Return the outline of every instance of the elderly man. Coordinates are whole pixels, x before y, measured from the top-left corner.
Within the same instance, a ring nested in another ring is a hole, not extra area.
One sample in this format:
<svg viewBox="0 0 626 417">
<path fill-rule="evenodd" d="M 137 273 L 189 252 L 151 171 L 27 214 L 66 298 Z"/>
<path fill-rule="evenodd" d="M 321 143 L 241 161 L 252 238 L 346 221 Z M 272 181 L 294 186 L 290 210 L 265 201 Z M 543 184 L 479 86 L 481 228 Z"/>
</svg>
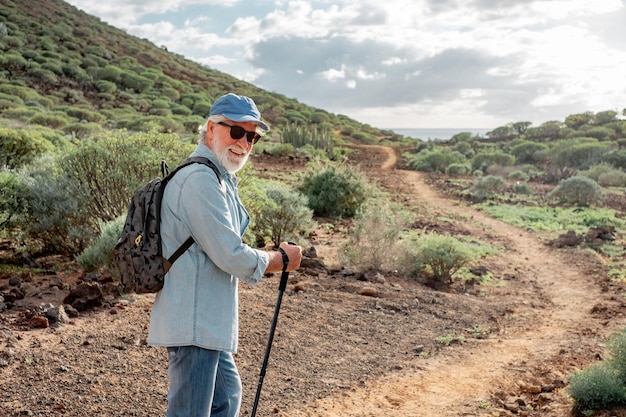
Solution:
<svg viewBox="0 0 626 417">
<path fill-rule="evenodd" d="M 238 281 L 242 280 L 250 284 L 257 284 L 266 272 L 298 269 L 301 259 L 301 247 L 282 242 L 278 251 L 272 252 L 251 248 L 241 240 L 249 222 L 249 216 L 239 198 L 235 173 L 244 166 L 254 145 L 269 129 L 252 99 L 231 93 L 221 97 L 214 102 L 207 121 L 200 128 L 198 144 L 191 156 L 206 157 L 217 166 L 220 179 L 212 169 L 202 164 L 193 164 L 183 168 L 168 184 L 164 194 L 161 211 L 161 231 L 164 257 L 168 257 L 191 235 L 196 243 L 177 260 L 169 271 L 163 288 L 157 295 L 152 309 L 148 341 L 150 345 L 167 347 L 169 362 L 169 384 L 167 417 L 233 417 L 239 414 L 242 390 L 240 377 L 233 358 L 238 343 Z"/>
</svg>

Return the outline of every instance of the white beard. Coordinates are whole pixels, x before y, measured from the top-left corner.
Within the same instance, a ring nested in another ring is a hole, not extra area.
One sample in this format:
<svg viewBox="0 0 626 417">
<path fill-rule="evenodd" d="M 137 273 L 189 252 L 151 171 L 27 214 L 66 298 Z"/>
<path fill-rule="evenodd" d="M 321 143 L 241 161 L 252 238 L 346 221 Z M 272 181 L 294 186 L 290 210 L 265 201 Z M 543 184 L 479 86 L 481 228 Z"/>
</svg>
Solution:
<svg viewBox="0 0 626 417">
<path fill-rule="evenodd" d="M 214 151 L 220 164 L 230 173 L 233 174 L 242 169 L 249 157 L 250 152 L 235 145 L 231 145 L 220 148 L 216 141 L 214 141 L 215 147 Z"/>
</svg>

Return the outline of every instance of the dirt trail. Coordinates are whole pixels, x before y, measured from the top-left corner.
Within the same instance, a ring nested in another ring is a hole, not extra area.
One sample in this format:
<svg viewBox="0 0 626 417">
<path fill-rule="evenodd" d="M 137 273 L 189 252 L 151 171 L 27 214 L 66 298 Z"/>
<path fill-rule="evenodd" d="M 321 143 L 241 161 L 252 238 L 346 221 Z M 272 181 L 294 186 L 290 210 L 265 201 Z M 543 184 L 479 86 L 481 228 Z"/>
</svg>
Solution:
<svg viewBox="0 0 626 417">
<path fill-rule="evenodd" d="M 574 348 L 579 344 L 583 333 L 588 338 L 590 333 L 600 340 L 607 332 L 591 314 L 591 308 L 601 297 L 599 287 L 590 282 L 593 278 L 583 273 L 556 250 L 547 247 L 534 236 L 520 229 L 493 219 L 475 210 L 452 203 L 425 184 L 420 173 L 412 171 L 401 171 L 402 177 L 411 188 L 416 199 L 438 212 L 463 216 L 471 220 L 466 223 L 467 229 L 482 236 L 486 233 L 503 242 L 508 249 L 501 260 L 512 269 L 522 271 L 527 280 L 549 301 L 548 308 L 535 318 L 535 327 L 511 334 L 505 331 L 496 338 L 491 338 L 466 347 L 460 355 L 449 356 L 445 355 L 419 361 L 418 372 L 397 373 L 371 383 L 365 388 L 321 399 L 315 406 L 297 415 L 336 417 L 353 416 L 392 416 L 396 417 L 476 415 L 479 404 L 493 395 L 494 389 L 517 385 L 515 370 L 520 363 L 527 369 L 548 359 L 558 357 L 562 351 Z M 396 164 L 396 156 L 391 148 L 383 148 L 389 155 L 382 168 L 388 170 Z M 570 414 L 567 409 L 554 410 L 554 416 Z"/>
</svg>

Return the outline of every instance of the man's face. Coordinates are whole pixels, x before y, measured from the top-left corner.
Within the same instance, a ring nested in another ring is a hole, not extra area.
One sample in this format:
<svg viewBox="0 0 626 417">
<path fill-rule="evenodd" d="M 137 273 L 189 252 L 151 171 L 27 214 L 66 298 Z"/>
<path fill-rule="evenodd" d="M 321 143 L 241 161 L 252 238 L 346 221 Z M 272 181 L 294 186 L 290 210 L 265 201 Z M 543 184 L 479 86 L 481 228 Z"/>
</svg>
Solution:
<svg viewBox="0 0 626 417">
<path fill-rule="evenodd" d="M 215 153 L 219 161 L 226 169 L 229 173 L 234 173 L 241 169 L 247 161 L 253 145 L 247 141 L 246 136 L 236 140 L 232 138 L 230 132 L 231 128 L 224 124 L 215 123 L 208 120 L 206 145 Z M 237 122 L 226 120 L 225 123 L 234 126 L 239 126 L 248 131 L 254 132 L 256 128 L 256 124 L 251 122 Z"/>
</svg>

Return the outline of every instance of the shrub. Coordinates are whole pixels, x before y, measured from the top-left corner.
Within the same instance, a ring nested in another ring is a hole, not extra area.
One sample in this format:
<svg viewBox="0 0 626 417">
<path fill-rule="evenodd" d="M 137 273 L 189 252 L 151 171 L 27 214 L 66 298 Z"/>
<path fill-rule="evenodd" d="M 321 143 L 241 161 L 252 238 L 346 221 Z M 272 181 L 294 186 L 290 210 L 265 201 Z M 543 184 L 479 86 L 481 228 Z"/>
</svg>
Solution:
<svg viewBox="0 0 626 417">
<path fill-rule="evenodd" d="M 117 87 L 115 83 L 110 81 L 102 80 L 98 80 L 95 85 L 97 90 L 101 93 L 114 93 L 117 89 Z"/>
<path fill-rule="evenodd" d="M 593 180 L 589 178 L 581 176 L 575 176 L 560 181 L 557 187 L 548 194 L 548 198 L 563 204 L 568 204 L 580 206 L 589 206 L 593 203 L 601 200 L 605 197 L 598 184 Z"/>
<path fill-rule="evenodd" d="M 307 196 L 309 205 L 316 215 L 336 218 L 353 217 L 359 212 L 366 199 L 367 184 L 364 176 L 353 168 L 334 166 L 329 166 L 323 169 L 311 167 L 299 189 Z"/>
<path fill-rule="evenodd" d="M 21 214 L 21 210 L 23 206 L 22 200 L 25 191 L 16 174 L 8 172 L 0 172 L 0 230 L 9 229 L 11 228 L 11 220 L 16 218 Z"/>
<path fill-rule="evenodd" d="M 507 175 L 507 178 L 513 180 L 523 181 L 527 181 L 531 178 L 530 177 L 526 172 L 522 171 L 513 171 Z"/>
<path fill-rule="evenodd" d="M 125 221 L 126 215 L 122 215 L 117 218 L 109 222 L 105 223 L 101 226 L 102 233 L 76 258 L 78 265 L 86 271 L 95 271 L 103 267 L 107 268 L 113 275 L 118 276 L 118 271 L 112 250 L 120 237 Z"/>
<path fill-rule="evenodd" d="M 506 184 L 504 180 L 498 176 L 488 175 L 477 179 L 469 190 L 469 194 L 473 197 L 481 201 L 487 199 L 492 198 L 496 194 L 504 190 Z"/>
<path fill-rule="evenodd" d="M 116 131 L 82 141 L 79 146 L 60 160 L 60 166 L 71 180 L 71 189 L 77 191 L 84 190 L 91 196 L 82 203 L 94 220 L 108 222 L 126 212 L 131 197 L 134 191 L 145 183 L 160 175 L 160 161 L 164 159 L 173 165 L 183 160 L 193 148 L 183 142 L 175 135 L 164 135 L 153 132 L 131 134 L 121 131 Z"/>
<path fill-rule="evenodd" d="M 589 367 L 572 375 L 569 381 L 569 392 L 575 401 L 576 407 L 583 409 L 609 409 L 615 407 L 626 405 L 626 388 L 619 378 L 619 372 L 614 368 L 604 363 L 596 363 Z"/>
<path fill-rule="evenodd" d="M 68 118 L 64 114 L 52 113 L 41 113 L 33 116 L 29 121 L 30 123 L 49 127 L 57 129 L 64 128 L 69 122 Z"/>
<path fill-rule="evenodd" d="M 198 116 L 206 117 L 210 112 L 210 111 L 212 104 L 208 102 L 204 101 L 199 101 L 199 102 L 194 103 L 192 108 L 193 114 L 200 115 Z"/>
<path fill-rule="evenodd" d="M 494 165 L 505 166 L 509 166 L 513 165 L 515 158 L 511 155 L 508 154 L 501 151 L 497 151 L 493 152 L 481 152 L 475 155 L 471 162 L 473 170 L 479 170 L 486 171 L 490 166 Z"/>
<path fill-rule="evenodd" d="M 420 236 L 416 241 L 408 243 L 408 258 L 411 260 L 410 265 L 414 265 L 414 270 L 418 271 L 425 267 L 430 270 L 432 276 L 428 281 L 436 286 L 451 284 L 455 273 L 459 271 L 470 259 L 470 255 L 461 242 L 450 236 L 446 236 L 432 233 Z"/>
<path fill-rule="evenodd" d="M 517 164 L 534 163 L 540 160 L 540 155 L 545 152 L 549 149 L 546 144 L 529 141 L 524 141 L 519 143 L 511 148 L 511 154 L 515 157 Z"/>
<path fill-rule="evenodd" d="M 312 218 L 313 211 L 307 207 L 307 198 L 298 192 L 290 190 L 283 185 L 269 184 L 264 187 L 266 194 L 271 203 L 262 206 L 257 216 L 256 225 L 260 230 L 268 230 L 273 243 L 277 247 L 283 240 L 298 240 L 297 238 L 302 235 L 309 232 L 313 227 Z"/>
<path fill-rule="evenodd" d="M 396 269 L 398 264 L 398 242 L 402 231 L 408 222 L 408 214 L 382 196 L 381 198 L 367 200 L 371 202 L 355 220 L 355 223 L 349 235 L 348 241 L 341 248 L 341 252 L 349 264 L 362 271 L 369 270 L 379 271 Z"/>
<path fill-rule="evenodd" d="M 92 220 L 88 214 L 84 202 L 89 200 L 88 196 L 81 190 L 76 190 L 71 181 L 58 167 L 52 158 L 48 156 L 38 160 L 20 172 L 20 179 L 23 190 L 23 214 L 16 223 L 16 227 L 23 233 L 27 246 L 33 252 L 41 250 L 45 253 L 55 253 L 67 255 L 73 255 L 83 250 L 91 237 L 98 234 Z"/>
<path fill-rule="evenodd" d="M 513 188 L 513 193 L 518 194 L 529 195 L 533 193 L 532 189 L 528 184 L 522 183 L 516 183 Z"/>
<path fill-rule="evenodd" d="M 0 166 L 6 166 L 11 169 L 23 166 L 31 162 L 44 153 L 54 152 L 54 146 L 37 131 L 19 130 L 4 128 L 0 128 Z"/>
<path fill-rule="evenodd" d="M 408 163 L 412 169 L 419 171 L 445 173 L 448 166 L 452 164 L 459 164 L 464 162 L 465 158 L 460 152 L 456 151 L 451 152 L 443 149 L 438 148 L 433 150 L 425 149 L 414 155 L 407 155 Z"/>
<path fill-rule="evenodd" d="M 284 143 L 279 143 L 281 144 L 276 144 L 269 149 L 268 151 L 271 155 L 276 156 L 286 156 L 293 155 L 294 153 L 294 148 L 292 144 Z"/>
<path fill-rule="evenodd" d="M 448 166 L 445 173 L 449 175 L 468 175 L 471 171 L 471 167 L 469 164 L 461 163 L 453 163 L 449 165 Z"/>
<path fill-rule="evenodd" d="M 48 70 L 40 68 L 31 68 L 28 72 L 28 76 L 32 77 L 42 83 L 54 85 L 58 84 L 58 79 L 56 75 L 52 72 Z"/>
<path fill-rule="evenodd" d="M 94 123 L 74 123 L 68 125 L 63 128 L 63 132 L 74 137 L 82 139 L 100 131 L 102 129 L 100 124 Z"/>
<path fill-rule="evenodd" d="M 598 180 L 598 184 L 603 187 L 622 187 L 626 186 L 626 173 L 620 170 L 612 170 L 614 171 L 604 173 L 599 176 Z"/>
<path fill-rule="evenodd" d="M 102 114 L 86 109 L 78 107 L 68 107 L 63 110 L 69 116 L 77 119 L 80 121 L 94 122 L 99 123 L 103 122 L 106 118 Z"/>
</svg>

